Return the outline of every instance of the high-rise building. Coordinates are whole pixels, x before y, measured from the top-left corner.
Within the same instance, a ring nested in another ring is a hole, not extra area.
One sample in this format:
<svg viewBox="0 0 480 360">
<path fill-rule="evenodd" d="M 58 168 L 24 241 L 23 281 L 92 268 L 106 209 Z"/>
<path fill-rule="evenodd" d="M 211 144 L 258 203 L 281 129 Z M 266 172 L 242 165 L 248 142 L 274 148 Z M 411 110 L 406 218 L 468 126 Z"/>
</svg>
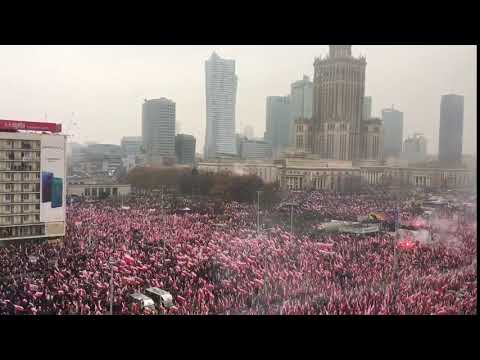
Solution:
<svg viewBox="0 0 480 360">
<path fill-rule="evenodd" d="M 315 59 L 314 66 L 315 70 L 314 81 L 313 110 L 314 132 L 314 153 L 319 154 L 325 159 L 346 160 L 356 160 L 360 158 L 360 133 L 363 108 L 363 101 L 365 90 L 365 77 L 366 61 L 364 57 L 356 58 L 352 56 L 351 45 L 330 45 L 328 57 Z"/>
<path fill-rule="evenodd" d="M 313 84 L 310 80 L 308 76 L 304 75 L 302 80 L 297 81 L 291 84 L 291 92 L 290 96 L 291 102 L 291 112 L 292 122 L 299 118 L 305 119 L 309 119 L 312 117 L 313 107 Z"/>
<path fill-rule="evenodd" d="M 235 72 L 235 61 L 220 58 L 214 51 L 209 60 L 205 61 L 206 81 L 206 109 L 207 121 L 206 128 L 205 157 L 206 159 L 224 156 L 229 156 L 236 155 L 235 136 L 235 115 L 236 101 L 237 79 Z"/>
<path fill-rule="evenodd" d="M 403 158 L 411 163 L 420 162 L 424 162 L 427 158 L 427 141 L 425 137 L 421 134 L 416 134 L 406 139 L 405 139 L 403 147 Z"/>
<path fill-rule="evenodd" d="M 278 157 L 281 152 L 290 145 L 291 109 L 290 96 L 268 96 L 266 102 L 266 130 L 264 138 L 267 141 L 271 143 L 274 157 Z"/>
<path fill-rule="evenodd" d="M 145 149 L 147 162 L 151 164 L 165 164 L 170 162 L 175 156 L 175 131 L 176 109 L 176 103 L 165 98 L 145 100 L 142 111 L 142 134 L 143 144 Z"/>
<path fill-rule="evenodd" d="M 290 96 L 291 108 L 290 129 L 289 127 L 290 135 L 290 144 L 294 145 L 296 141 L 294 137 L 296 132 L 294 128 L 295 124 L 295 120 L 300 119 L 311 119 L 313 110 L 313 84 L 310 80 L 308 76 L 304 75 L 302 80 L 297 81 L 291 84 L 291 91 Z"/>
<path fill-rule="evenodd" d="M 382 110 L 382 117 L 384 128 L 384 154 L 385 158 L 392 157 L 400 157 L 402 152 L 403 140 L 403 113 L 399 111 L 394 109 L 392 105 L 392 109 L 386 109 Z"/>
<path fill-rule="evenodd" d="M 244 136 L 245 136 L 250 139 L 253 139 L 254 137 L 254 130 L 252 126 L 248 125 L 244 127 Z"/>
<path fill-rule="evenodd" d="M 363 100 L 363 113 L 362 118 L 363 120 L 367 120 L 371 118 L 372 116 L 372 97 L 370 96 L 365 96 Z"/>
<path fill-rule="evenodd" d="M 185 134 L 178 134 L 175 138 L 175 150 L 178 164 L 189 165 L 193 165 L 195 162 L 195 156 L 196 140 L 194 136 Z"/>
<path fill-rule="evenodd" d="M 123 155 L 128 156 L 136 156 L 140 154 L 143 142 L 142 144 L 142 137 L 136 136 L 131 136 L 129 137 L 123 137 L 121 140 L 121 146 L 123 154 Z"/>
<path fill-rule="evenodd" d="M 442 162 L 460 162 L 462 157 L 463 137 L 463 127 L 464 105 L 464 97 L 459 95 L 451 94 L 442 96 L 441 102 L 440 117 L 439 146 L 439 160 Z"/>
</svg>

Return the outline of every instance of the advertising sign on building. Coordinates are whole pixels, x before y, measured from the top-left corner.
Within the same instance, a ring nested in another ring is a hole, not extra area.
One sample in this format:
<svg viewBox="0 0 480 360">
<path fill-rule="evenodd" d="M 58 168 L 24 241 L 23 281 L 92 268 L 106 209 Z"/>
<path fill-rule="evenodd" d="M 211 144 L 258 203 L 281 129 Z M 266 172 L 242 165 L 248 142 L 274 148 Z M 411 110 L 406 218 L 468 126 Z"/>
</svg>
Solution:
<svg viewBox="0 0 480 360">
<path fill-rule="evenodd" d="M 40 221 L 46 223 L 48 229 L 48 223 L 65 221 L 66 190 L 65 175 L 65 137 L 52 135 L 42 135 L 41 140 L 41 202 Z"/>
</svg>

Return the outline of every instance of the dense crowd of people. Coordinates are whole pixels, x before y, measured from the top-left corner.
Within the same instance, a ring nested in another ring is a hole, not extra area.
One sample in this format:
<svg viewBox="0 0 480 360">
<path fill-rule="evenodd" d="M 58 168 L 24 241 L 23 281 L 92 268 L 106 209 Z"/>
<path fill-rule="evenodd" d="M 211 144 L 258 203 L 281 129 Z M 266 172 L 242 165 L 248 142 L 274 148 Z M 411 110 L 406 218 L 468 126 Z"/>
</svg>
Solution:
<svg viewBox="0 0 480 360">
<path fill-rule="evenodd" d="M 276 214 L 284 211 L 284 206 L 261 212 L 262 220 L 277 219 L 268 228 L 256 233 L 257 204 L 187 202 L 180 204 L 165 200 L 170 205 L 166 211 L 158 198 L 141 196 L 127 199 L 120 203 L 108 200 L 94 203 L 83 202 L 72 204 L 67 208 L 67 232 L 63 244 L 44 243 L 12 245 L 0 249 L 0 314 L 108 314 L 110 309 L 110 280 L 113 273 L 113 314 L 128 314 L 142 312 L 129 306 L 129 294 L 154 286 L 168 291 L 173 295 L 174 307 L 160 310 L 162 314 L 467 314 L 476 314 L 477 290 L 476 256 L 476 219 L 463 217 L 459 211 L 448 209 L 439 212 L 435 222 L 429 222 L 432 239 L 427 245 L 411 239 L 411 246 L 403 246 L 388 232 L 365 235 L 330 233 L 314 238 L 301 231 L 290 234 L 289 223 L 278 222 Z M 401 220 L 407 222 L 417 218 L 411 201 L 385 196 L 359 196 L 320 192 L 299 192 L 290 194 L 283 204 L 295 202 L 295 224 L 309 214 L 315 219 L 354 220 L 373 211 L 383 211 L 387 217 L 395 215 L 393 209 L 398 208 Z M 176 206 L 189 208 L 189 212 L 174 214 Z"/>
</svg>

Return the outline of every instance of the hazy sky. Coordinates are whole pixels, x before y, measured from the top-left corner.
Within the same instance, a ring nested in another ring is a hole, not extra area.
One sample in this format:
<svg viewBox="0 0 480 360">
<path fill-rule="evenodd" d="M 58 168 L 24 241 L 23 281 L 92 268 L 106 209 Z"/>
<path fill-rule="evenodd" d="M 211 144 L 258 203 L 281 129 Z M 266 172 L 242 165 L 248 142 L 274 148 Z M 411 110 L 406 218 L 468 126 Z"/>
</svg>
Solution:
<svg viewBox="0 0 480 360">
<path fill-rule="evenodd" d="M 313 61 L 316 56 L 328 54 L 328 45 L 312 46 L 0 46 L 0 119 L 43 120 L 47 113 L 47 121 L 64 123 L 64 129 L 73 135 L 72 140 L 78 142 L 92 141 L 119 144 L 121 136 L 141 135 L 141 106 L 143 99 L 166 97 L 176 102 L 177 120 L 181 126 L 181 132 L 193 134 L 197 139 L 197 152 L 203 153 L 205 130 L 205 76 L 204 63 L 214 50 L 222 57 L 236 60 L 238 83 L 236 116 L 237 132 L 247 125 L 253 125 L 256 136 L 261 137 L 265 129 L 265 105 L 267 96 L 288 94 L 291 83 L 304 75 L 313 76 Z M 353 45 L 354 56 L 365 55 L 367 60 L 366 77 L 366 94 L 373 97 L 373 115 L 380 115 L 381 109 L 393 106 L 404 113 L 404 137 L 415 132 L 423 132 L 429 142 L 429 153 L 438 153 L 438 131 L 441 94 L 454 93 L 465 96 L 464 139 L 464 153 L 476 153 L 476 46 L 445 46 Z"/>
</svg>

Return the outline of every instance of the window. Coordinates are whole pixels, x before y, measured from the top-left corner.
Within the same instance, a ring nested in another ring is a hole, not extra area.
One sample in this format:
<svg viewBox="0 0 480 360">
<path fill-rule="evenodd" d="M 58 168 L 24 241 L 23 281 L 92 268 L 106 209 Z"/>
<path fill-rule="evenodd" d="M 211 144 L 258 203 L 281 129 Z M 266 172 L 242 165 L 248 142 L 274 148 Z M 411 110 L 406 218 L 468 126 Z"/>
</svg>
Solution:
<svg viewBox="0 0 480 360">
<path fill-rule="evenodd" d="M 40 210 L 40 204 L 35 204 L 35 210 Z"/>
</svg>

